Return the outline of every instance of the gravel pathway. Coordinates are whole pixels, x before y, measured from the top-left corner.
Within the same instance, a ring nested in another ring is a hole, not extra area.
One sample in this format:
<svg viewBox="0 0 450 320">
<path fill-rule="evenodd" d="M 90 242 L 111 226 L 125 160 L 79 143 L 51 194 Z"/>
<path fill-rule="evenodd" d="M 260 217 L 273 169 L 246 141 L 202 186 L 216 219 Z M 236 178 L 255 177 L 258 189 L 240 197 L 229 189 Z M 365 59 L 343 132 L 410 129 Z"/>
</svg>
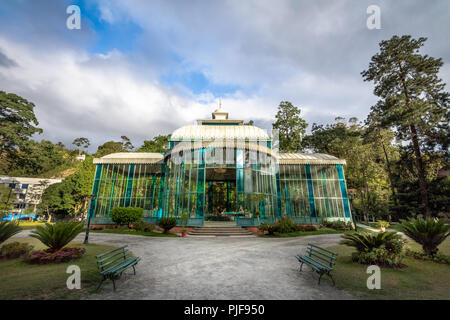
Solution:
<svg viewBox="0 0 450 320">
<path fill-rule="evenodd" d="M 133 275 L 132 269 L 127 270 L 116 283 L 117 289 L 114 293 L 111 281 L 105 281 L 100 293 L 89 296 L 89 299 L 222 299 L 230 300 L 299 299 L 352 299 L 352 295 L 334 288 L 325 275 L 320 285 L 317 284 L 318 275 L 305 266 L 303 272 L 298 272 L 299 264 L 294 255 L 304 252 L 309 242 L 322 246 L 328 246 L 338 244 L 340 235 L 333 234 L 303 237 L 270 239 L 258 238 L 161 238 L 126 235 L 90 233 L 90 242 L 116 245 L 119 246 L 127 244 L 134 254 L 143 258 L 136 267 L 137 274 Z M 75 239 L 82 241 L 84 234 Z"/>
</svg>

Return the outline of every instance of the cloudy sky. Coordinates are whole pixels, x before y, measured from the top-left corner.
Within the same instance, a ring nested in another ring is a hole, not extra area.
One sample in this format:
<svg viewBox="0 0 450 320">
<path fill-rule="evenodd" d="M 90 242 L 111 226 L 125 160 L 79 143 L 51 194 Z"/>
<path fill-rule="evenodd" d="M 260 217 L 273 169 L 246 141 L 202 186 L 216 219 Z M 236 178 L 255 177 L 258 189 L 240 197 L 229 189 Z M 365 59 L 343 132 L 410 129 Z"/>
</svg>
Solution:
<svg viewBox="0 0 450 320">
<path fill-rule="evenodd" d="M 450 83 L 450 42 L 448 38 L 450 27 L 450 0 L 402 0 L 389 1 L 363 0 L 205 0 L 201 1 L 149 0 L 0 0 L 0 90 L 16 93 L 36 103 L 35 111 L 44 133 L 35 138 L 62 142 L 69 146 L 75 137 L 88 137 L 92 142 L 91 151 L 95 151 L 97 145 L 109 140 L 120 140 L 121 135 L 127 135 L 136 146 L 158 134 L 166 134 L 183 125 L 192 124 L 195 119 L 209 117 L 220 99 L 232 118 L 254 120 L 258 126 L 269 129 L 280 101 L 288 100 L 300 108 L 307 123 L 331 123 L 336 116 L 365 118 L 376 99 L 372 93 L 373 85 L 362 81 L 360 72 L 367 68 L 371 56 L 378 52 L 378 43 L 395 35 L 410 34 L 415 37 L 429 37 L 423 52 L 444 60 L 441 76 L 445 82 Z M 81 30 L 70 30 L 66 27 L 67 7 L 74 4 L 81 8 Z M 365 22 L 369 16 L 366 12 L 368 5 L 378 5 L 381 10 L 381 30 L 369 30 Z"/>
</svg>

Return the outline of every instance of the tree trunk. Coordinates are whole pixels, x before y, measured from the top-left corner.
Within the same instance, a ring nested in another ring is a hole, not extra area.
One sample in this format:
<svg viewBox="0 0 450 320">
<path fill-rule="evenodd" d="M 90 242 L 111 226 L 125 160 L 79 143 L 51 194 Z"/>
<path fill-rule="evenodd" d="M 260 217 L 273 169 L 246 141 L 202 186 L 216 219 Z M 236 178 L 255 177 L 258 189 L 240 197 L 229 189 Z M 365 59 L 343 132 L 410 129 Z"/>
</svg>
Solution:
<svg viewBox="0 0 450 320">
<path fill-rule="evenodd" d="M 393 195 L 394 203 L 397 207 L 398 205 L 398 200 L 394 185 L 393 181 L 393 177 L 390 164 L 389 158 L 380 132 L 378 132 L 380 138 L 381 144 L 385 157 L 386 162 L 386 166 L 390 183 L 391 189 Z"/>
<path fill-rule="evenodd" d="M 416 161 L 416 163 L 418 170 L 419 185 L 422 202 L 425 208 L 425 214 L 427 217 L 431 217 L 431 210 L 429 204 L 427 189 L 427 185 L 425 175 L 425 171 L 421 154 L 417 135 L 417 131 L 414 125 L 410 125 L 411 134 Z"/>
<path fill-rule="evenodd" d="M 418 171 L 419 184 L 421 199 L 425 209 L 425 214 L 427 217 L 431 217 L 431 210 L 429 204 L 426 181 L 425 176 L 425 170 L 423 164 L 423 160 L 421 155 L 419 142 L 415 125 L 410 123 L 411 138 L 413 143 L 413 147 L 416 159 L 416 163 Z M 410 110 L 410 100 L 408 90 L 404 73 L 402 68 L 400 64 L 399 65 L 400 74 L 402 81 L 405 98 L 405 104 L 407 109 Z"/>
</svg>

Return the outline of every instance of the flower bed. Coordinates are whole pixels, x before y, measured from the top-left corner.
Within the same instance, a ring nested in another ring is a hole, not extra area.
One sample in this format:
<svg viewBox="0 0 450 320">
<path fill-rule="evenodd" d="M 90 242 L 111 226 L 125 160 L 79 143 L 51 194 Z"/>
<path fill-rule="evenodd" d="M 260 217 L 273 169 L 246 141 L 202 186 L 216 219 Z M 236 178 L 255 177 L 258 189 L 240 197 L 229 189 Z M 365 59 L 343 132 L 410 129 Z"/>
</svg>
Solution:
<svg viewBox="0 0 450 320">
<path fill-rule="evenodd" d="M 77 259 L 82 257 L 86 250 L 85 248 L 66 247 L 57 251 L 53 251 L 49 249 L 45 250 L 35 251 L 29 256 L 24 260 L 31 264 L 43 264 L 56 263 L 67 262 L 72 260 Z"/>
</svg>

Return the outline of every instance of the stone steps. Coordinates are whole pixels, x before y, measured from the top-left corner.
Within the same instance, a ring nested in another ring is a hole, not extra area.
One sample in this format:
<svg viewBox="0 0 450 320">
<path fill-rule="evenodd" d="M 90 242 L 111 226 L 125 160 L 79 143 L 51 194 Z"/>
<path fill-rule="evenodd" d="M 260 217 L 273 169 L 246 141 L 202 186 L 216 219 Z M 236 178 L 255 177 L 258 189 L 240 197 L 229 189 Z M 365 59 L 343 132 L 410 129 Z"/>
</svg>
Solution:
<svg viewBox="0 0 450 320">
<path fill-rule="evenodd" d="M 219 226 L 215 227 L 211 226 L 207 226 L 205 227 L 198 227 L 189 232 L 188 231 L 188 236 L 195 236 L 226 237 L 254 237 L 254 234 L 245 229 L 241 227 L 233 226 Z"/>
</svg>

